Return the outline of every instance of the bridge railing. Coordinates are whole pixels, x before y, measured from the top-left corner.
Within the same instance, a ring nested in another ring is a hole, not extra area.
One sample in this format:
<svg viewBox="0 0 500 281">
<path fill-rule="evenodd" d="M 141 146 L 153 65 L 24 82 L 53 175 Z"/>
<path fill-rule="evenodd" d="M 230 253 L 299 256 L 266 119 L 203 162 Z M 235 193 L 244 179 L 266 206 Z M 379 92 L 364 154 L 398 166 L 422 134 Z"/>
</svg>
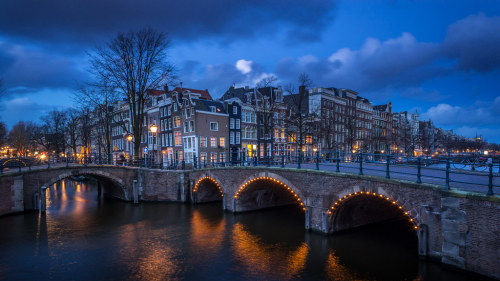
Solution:
<svg viewBox="0 0 500 281">
<path fill-rule="evenodd" d="M 485 158 L 480 161 L 470 161 L 466 162 L 451 158 L 412 157 L 401 155 L 361 153 L 342 154 L 338 152 L 331 157 L 320 156 L 319 152 L 314 156 L 287 156 L 283 155 L 264 157 L 248 157 L 242 160 L 227 162 L 206 162 L 199 165 L 191 163 L 193 168 L 214 168 L 232 166 L 260 166 L 303 169 L 325 170 L 334 172 L 376 176 L 410 181 L 440 185 L 448 189 L 458 189 L 477 192 L 486 192 L 487 196 L 500 192 L 500 164 Z"/>
<path fill-rule="evenodd" d="M 99 157 L 95 154 L 89 155 L 87 159 L 67 157 L 42 161 L 18 161 L 3 159 L 0 166 L 0 174 L 8 171 L 19 172 L 28 170 L 64 166 L 84 166 L 88 164 L 94 164 L 124 166 L 133 166 L 156 169 L 181 170 L 207 168 L 215 168 L 233 166 L 261 166 L 300 169 L 310 169 L 331 171 L 339 173 L 345 173 L 376 176 L 425 183 L 435 184 L 443 186 L 447 189 L 459 189 L 478 192 L 485 192 L 489 195 L 500 193 L 500 163 L 486 158 L 477 158 L 473 161 L 450 157 L 435 158 L 425 157 L 412 157 L 401 155 L 362 153 L 329 153 L 330 157 L 322 155 L 318 151 L 315 155 L 297 156 L 282 155 L 265 157 L 242 157 L 238 160 L 217 162 L 213 159 L 198 159 L 195 155 L 192 159 L 163 161 L 159 162 L 152 158 L 145 158 L 136 160 L 108 157 Z"/>
</svg>

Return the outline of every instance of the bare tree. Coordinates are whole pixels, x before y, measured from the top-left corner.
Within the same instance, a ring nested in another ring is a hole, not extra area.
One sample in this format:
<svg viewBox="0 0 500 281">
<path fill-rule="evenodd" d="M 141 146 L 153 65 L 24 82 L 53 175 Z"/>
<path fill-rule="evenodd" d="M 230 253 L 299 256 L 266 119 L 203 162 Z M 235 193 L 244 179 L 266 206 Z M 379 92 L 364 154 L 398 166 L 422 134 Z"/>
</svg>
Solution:
<svg viewBox="0 0 500 281">
<path fill-rule="evenodd" d="M 16 149 L 18 156 L 27 156 L 29 151 L 34 149 L 35 145 L 34 141 L 35 133 L 37 125 L 32 122 L 20 121 L 14 125 L 8 136 L 8 141 L 11 146 Z"/>
<path fill-rule="evenodd" d="M 131 114 L 130 113 L 134 148 L 134 157 L 138 158 L 140 150 L 141 136 L 143 132 L 142 122 L 144 117 L 144 111 L 146 102 L 148 98 L 148 89 L 154 89 L 172 80 L 173 66 L 167 62 L 167 51 L 169 47 L 169 41 L 164 34 L 149 28 L 145 28 L 138 31 L 131 31 L 125 34 L 121 33 L 116 37 L 110 41 L 103 47 L 96 48 L 93 52 L 89 54 L 91 66 L 91 71 L 96 77 L 98 81 L 105 81 L 114 88 L 116 88 L 120 95 L 125 98 L 129 106 Z"/>
<path fill-rule="evenodd" d="M 46 149 L 55 153 L 58 154 L 65 151 L 66 146 L 65 135 L 67 117 L 65 112 L 56 110 L 54 110 L 49 112 L 45 115 L 41 117 L 42 123 L 42 131 L 45 143 Z"/>
<path fill-rule="evenodd" d="M 102 82 L 80 88 L 78 92 L 75 95 L 76 101 L 83 108 L 91 108 L 93 111 L 93 115 L 95 119 L 94 134 L 96 143 L 98 147 L 99 159 L 101 159 L 101 153 L 104 153 L 108 159 L 108 163 L 111 163 L 112 151 L 112 140 L 113 104 L 118 101 L 120 96 L 112 86 L 104 80 Z M 127 126 L 123 128 L 125 132 L 130 133 Z"/>
<path fill-rule="evenodd" d="M 66 136 L 67 147 L 72 150 L 71 151 L 73 155 L 77 154 L 78 141 L 79 137 L 80 115 L 76 109 L 70 109 L 66 112 L 67 116 L 66 133 L 67 138 Z"/>
<path fill-rule="evenodd" d="M 283 102 L 278 95 L 282 95 L 278 89 L 271 86 L 278 80 L 275 76 L 270 76 L 265 78 L 256 84 L 256 88 L 261 96 L 257 95 L 255 100 L 253 101 L 252 106 L 257 116 L 257 121 L 260 132 L 259 133 L 259 139 L 264 147 L 264 155 L 268 156 L 268 145 L 271 141 L 273 134 L 273 129 L 276 127 L 278 120 L 275 115 L 279 116 L 281 107 L 283 109 Z"/>
<path fill-rule="evenodd" d="M 297 149 L 300 156 L 306 143 L 308 142 L 307 137 L 310 137 L 312 142 L 314 132 L 317 131 L 319 119 L 319 116 L 309 110 L 308 94 L 306 90 L 307 85 L 311 85 L 312 83 L 307 74 L 301 74 L 298 79 L 300 84 L 298 92 L 296 92 L 296 88 L 293 84 L 289 84 L 285 87 L 285 91 L 287 94 L 284 99 L 288 107 L 288 111 L 285 117 L 285 123 L 287 130 L 287 134 L 293 142 L 297 144 Z"/>
<path fill-rule="evenodd" d="M 0 147 L 4 145 L 7 141 L 7 129 L 4 122 L 0 122 Z"/>
</svg>

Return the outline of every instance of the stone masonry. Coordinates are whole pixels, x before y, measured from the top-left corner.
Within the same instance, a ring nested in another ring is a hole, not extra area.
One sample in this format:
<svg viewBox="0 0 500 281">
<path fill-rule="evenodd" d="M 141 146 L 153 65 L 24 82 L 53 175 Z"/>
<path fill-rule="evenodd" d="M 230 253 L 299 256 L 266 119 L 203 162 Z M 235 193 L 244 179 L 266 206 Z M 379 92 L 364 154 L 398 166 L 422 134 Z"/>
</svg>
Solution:
<svg viewBox="0 0 500 281">
<path fill-rule="evenodd" d="M 231 212 L 240 212 L 292 203 L 301 205 L 305 213 L 305 228 L 326 234 L 396 217 L 405 217 L 414 228 L 419 242 L 418 254 L 439 260 L 443 263 L 496 278 L 500 278 L 498 263 L 500 259 L 500 197 L 446 190 L 442 187 L 383 178 L 323 171 L 256 167 L 233 167 L 187 171 L 152 170 L 140 168 L 90 165 L 85 167 L 64 167 L 0 175 L 0 215 L 36 209 L 40 186 L 50 187 L 54 183 L 70 176 L 83 175 L 92 176 L 102 183 L 106 195 L 126 201 L 163 201 L 198 202 L 222 199 L 224 209 Z"/>
</svg>

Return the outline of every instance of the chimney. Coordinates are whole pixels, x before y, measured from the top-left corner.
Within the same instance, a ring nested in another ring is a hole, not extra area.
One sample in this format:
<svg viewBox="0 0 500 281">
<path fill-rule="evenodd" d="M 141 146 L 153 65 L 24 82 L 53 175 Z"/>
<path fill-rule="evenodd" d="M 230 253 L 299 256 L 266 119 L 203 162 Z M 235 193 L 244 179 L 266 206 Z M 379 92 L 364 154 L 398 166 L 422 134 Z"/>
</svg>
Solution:
<svg viewBox="0 0 500 281">
<path fill-rule="evenodd" d="M 167 84 L 165 84 L 164 87 L 164 92 L 167 93 L 169 92 L 169 88 Z"/>
<path fill-rule="evenodd" d="M 300 85 L 302 86 L 299 86 L 299 95 L 304 95 L 306 92 L 306 87 L 304 85 Z"/>
</svg>

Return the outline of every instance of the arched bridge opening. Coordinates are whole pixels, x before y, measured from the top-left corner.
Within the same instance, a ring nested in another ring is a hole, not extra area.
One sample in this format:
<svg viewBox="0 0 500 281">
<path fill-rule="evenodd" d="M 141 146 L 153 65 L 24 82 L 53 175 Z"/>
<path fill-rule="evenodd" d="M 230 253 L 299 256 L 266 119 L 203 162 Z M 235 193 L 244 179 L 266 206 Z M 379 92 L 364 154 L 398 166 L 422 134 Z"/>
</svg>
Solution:
<svg viewBox="0 0 500 281">
<path fill-rule="evenodd" d="M 284 180 L 269 176 L 258 176 L 247 181 L 240 186 L 236 192 L 233 199 L 234 199 L 233 211 L 238 212 L 242 212 L 289 205 L 296 205 L 303 211 L 305 211 L 305 207 L 301 195 L 297 189 L 284 182 Z"/>
<path fill-rule="evenodd" d="M 398 203 L 395 199 L 383 194 L 367 191 L 360 191 L 347 194 L 337 199 L 328 210 L 326 213 L 329 218 L 328 231 L 329 233 L 342 231 L 377 223 L 393 221 L 403 222 L 407 225 L 407 229 L 416 232 L 418 229 L 418 223 L 415 217 L 412 216 L 409 210 L 405 210 L 402 204 Z"/>
<path fill-rule="evenodd" d="M 43 184 L 42 186 L 49 188 L 53 187 L 55 183 L 56 184 L 61 182 L 65 180 L 80 181 L 85 181 L 94 182 L 96 186 L 99 197 L 102 193 L 102 195 L 108 198 L 112 198 L 126 201 L 130 200 L 129 196 L 129 192 L 123 183 L 121 179 L 113 176 L 113 175 L 103 172 L 83 171 L 79 170 L 75 170 L 69 172 L 63 173 L 54 178 L 51 179 Z"/>
<path fill-rule="evenodd" d="M 208 176 L 204 176 L 195 183 L 192 194 L 192 199 L 193 203 L 201 203 L 221 201 L 224 195 L 221 187 L 219 183 L 213 178 Z"/>
</svg>

